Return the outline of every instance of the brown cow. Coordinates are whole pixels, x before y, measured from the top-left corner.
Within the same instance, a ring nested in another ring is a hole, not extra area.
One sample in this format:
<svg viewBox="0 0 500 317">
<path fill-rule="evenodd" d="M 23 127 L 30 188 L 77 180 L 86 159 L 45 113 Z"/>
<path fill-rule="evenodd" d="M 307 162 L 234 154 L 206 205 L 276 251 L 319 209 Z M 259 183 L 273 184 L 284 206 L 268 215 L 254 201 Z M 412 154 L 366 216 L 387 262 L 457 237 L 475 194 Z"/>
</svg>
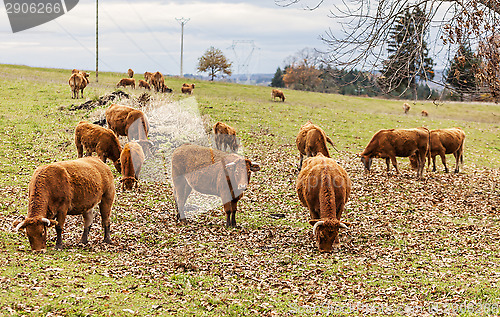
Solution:
<svg viewBox="0 0 500 317">
<path fill-rule="evenodd" d="M 151 78 L 152 80 L 153 73 L 149 72 L 145 72 L 144 75 L 144 80 L 150 84 L 152 84 Z"/>
<path fill-rule="evenodd" d="M 274 102 L 276 97 L 280 99 L 283 103 L 285 101 L 285 97 L 283 91 L 276 89 L 272 89 L 272 91 L 271 95 L 273 99 Z"/>
<path fill-rule="evenodd" d="M 255 172 L 260 170 L 260 166 L 256 163 L 235 154 L 228 154 L 224 152 L 206 147 L 190 144 L 185 144 L 175 149 L 172 155 L 172 175 L 174 190 L 174 196 L 176 201 L 178 214 L 176 215 L 181 221 L 185 221 L 185 203 L 192 189 L 204 194 L 215 195 L 221 198 L 226 214 L 226 226 L 236 227 L 235 215 L 237 210 L 237 203 L 243 194 L 248 185 L 252 171 Z"/>
<path fill-rule="evenodd" d="M 463 165 L 463 153 L 465 138 L 465 134 L 461 128 L 451 128 L 449 129 L 439 129 L 430 131 L 430 151 L 427 158 L 428 160 L 428 168 L 430 165 L 430 160 L 432 157 L 433 167 L 433 172 L 436 172 L 436 156 L 439 155 L 445 168 L 445 173 L 449 172 L 446 162 L 445 154 L 453 154 L 455 158 L 455 173 L 459 173 L 459 166 L 461 162 Z M 410 158 L 412 168 L 417 168 L 417 159 L 415 155 L 411 155 Z"/>
<path fill-rule="evenodd" d="M 112 104 L 106 109 L 105 114 L 106 120 L 110 129 L 114 131 L 117 136 L 127 136 L 128 141 L 134 141 L 140 144 L 146 153 L 150 153 L 150 148 L 153 144 L 148 140 L 149 124 L 146 115 L 140 110 L 127 106 Z"/>
<path fill-rule="evenodd" d="M 403 109 L 405 114 L 409 114 L 408 113 L 411 107 L 410 106 L 408 103 L 404 103 L 403 105 Z"/>
<path fill-rule="evenodd" d="M 156 92 L 162 92 L 164 88 L 165 85 L 164 80 L 164 76 L 158 71 L 154 73 L 151 78 L 151 83 L 155 89 Z"/>
<path fill-rule="evenodd" d="M 422 116 L 427 117 L 428 117 L 429 114 L 428 113 L 426 110 L 422 110 L 421 113 Z"/>
<path fill-rule="evenodd" d="M 395 168 L 397 173 L 399 174 L 396 157 L 408 157 L 416 153 L 417 163 L 417 178 L 423 177 L 423 173 L 427 152 L 429 148 L 430 138 L 429 130 L 423 127 L 412 129 L 384 129 L 375 133 L 367 146 L 360 156 L 363 163 L 367 171 L 370 171 L 371 164 L 373 158 L 386 158 L 387 172 L 390 168 L 389 162 L 391 161 Z"/>
<path fill-rule="evenodd" d="M 316 157 L 307 158 L 304 162 L 304 167 L 299 174 L 296 183 L 296 188 L 301 204 L 309 209 L 311 219 L 308 221 L 313 226 L 313 235 L 317 246 L 320 252 L 330 252 L 333 246 L 336 247 L 340 246 L 338 235 L 339 228 L 343 228 L 348 229 L 348 223 L 340 221 L 342 213 L 351 191 L 351 181 L 344 168 L 337 164 L 333 159 L 325 157 L 323 154 L 319 153 Z"/>
<path fill-rule="evenodd" d="M 142 80 L 139 80 L 139 82 L 138 87 L 140 88 L 142 87 L 148 90 L 151 90 L 151 88 L 149 84 L 144 80 L 140 79 Z"/>
<path fill-rule="evenodd" d="M 123 87 L 130 86 L 135 89 L 135 79 L 131 78 L 124 78 L 120 80 L 116 86 L 117 88 L 121 86 Z"/>
<path fill-rule="evenodd" d="M 213 125 L 213 130 L 216 149 L 224 151 L 228 148 L 233 152 L 237 152 L 239 147 L 238 140 L 236 136 L 236 130 L 232 127 L 222 122 L 218 122 Z"/>
<path fill-rule="evenodd" d="M 123 148 L 120 156 L 120 160 L 122 168 L 122 177 L 120 182 L 122 183 L 122 190 L 132 190 L 135 182 L 136 188 L 139 178 L 139 174 L 141 170 L 142 166 L 144 162 L 144 154 L 142 148 L 138 143 L 134 142 L 128 142 Z"/>
<path fill-rule="evenodd" d="M 83 94 L 84 88 L 88 85 L 89 81 L 88 78 L 89 74 L 85 73 L 77 72 L 78 73 L 73 73 L 70 77 L 68 82 L 72 92 L 72 98 L 74 99 L 78 99 L 79 97 L 79 90 L 81 93 L 81 97 L 84 98 Z"/>
<path fill-rule="evenodd" d="M 315 125 L 310 121 L 302 126 L 296 138 L 296 144 L 300 154 L 300 160 L 298 168 L 299 172 L 301 170 L 304 157 L 311 157 L 316 156 L 317 153 L 322 153 L 326 157 L 330 157 L 330 155 L 326 143 L 327 142 L 334 146 L 333 142 L 325 133 L 319 126 Z"/>
<path fill-rule="evenodd" d="M 129 77 L 129 78 L 133 78 L 134 74 L 134 71 L 133 70 L 129 68 L 127 72 L 127 73 Z"/>
<path fill-rule="evenodd" d="M 92 124 L 86 121 L 82 121 L 75 127 L 75 145 L 76 145 L 79 158 L 83 157 L 84 148 L 86 151 L 86 156 L 91 156 L 93 152 L 96 152 L 99 157 L 105 164 L 108 158 L 113 161 L 113 163 L 117 171 L 121 173 L 120 154 L 122 150 L 118 139 L 112 130 L 105 128 L 95 124 Z"/>
<path fill-rule="evenodd" d="M 191 84 L 183 83 L 182 87 L 181 88 L 181 92 L 187 94 L 192 94 L 193 91 L 195 87 L 195 84 Z"/>
<path fill-rule="evenodd" d="M 27 217 L 19 223 L 14 223 L 16 230 L 25 229 L 33 251 L 46 251 L 47 227 L 55 225 L 57 236 L 55 248 L 62 249 L 62 232 L 67 215 L 82 215 L 84 220 L 84 228 L 81 243 L 88 244 L 88 236 L 94 216 L 92 210 L 95 205 L 99 204 L 100 213 L 104 232 L 104 242 L 112 243 L 110 236 L 110 216 L 115 194 L 115 189 L 113 175 L 109 167 L 96 157 L 87 157 L 69 161 L 63 161 L 41 166 L 36 169 L 29 184 L 29 200 Z"/>
</svg>

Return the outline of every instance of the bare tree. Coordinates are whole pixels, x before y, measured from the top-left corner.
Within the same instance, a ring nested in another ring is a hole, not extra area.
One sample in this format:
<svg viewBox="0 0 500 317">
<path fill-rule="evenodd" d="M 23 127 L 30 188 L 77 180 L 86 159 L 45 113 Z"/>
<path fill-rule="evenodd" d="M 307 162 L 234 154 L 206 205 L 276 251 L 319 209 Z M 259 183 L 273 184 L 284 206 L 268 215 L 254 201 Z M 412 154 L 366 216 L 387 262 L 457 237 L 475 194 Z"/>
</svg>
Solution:
<svg viewBox="0 0 500 317">
<path fill-rule="evenodd" d="M 328 59 L 328 63 L 334 67 L 380 70 L 387 51 L 387 44 L 390 40 L 390 34 L 391 28 L 403 14 L 405 10 L 420 7 L 426 14 L 426 18 L 420 30 L 426 33 L 433 29 L 433 38 L 427 40 L 429 47 L 438 47 L 451 50 L 466 41 L 474 47 L 478 47 L 482 43 L 486 45 L 491 42 L 490 38 L 496 38 L 500 4 L 499 0 L 421 0 L 417 1 L 405 0 L 344 0 L 340 2 L 330 3 L 329 10 L 329 15 L 341 28 L 340 32 L 335 28 L 330 28 L 321 36 L 329 48 L 326 52 Z M 308 10 L 314 10 L 322 6 L 329 5 L 323 0 L 275 0 L 276 4 L 283 6 L 299 5 Z M 478 54 L 483 61 L 493 59 L 492 66 L 497 52 L 492 52 L 493 49 L 482 49 Z M 493 83 L 493 74 L 497 73 L 489 69 L 489 73 L 484 73 L 482 77 L 488 77 Z M 427 39 L 428 35 L 422 34 L 420 38 Z M 421 65 L 421 71 L 424 72 L 424 65 Z M 495 89 L 494 85 L 489 85 Z"/>
</svg>

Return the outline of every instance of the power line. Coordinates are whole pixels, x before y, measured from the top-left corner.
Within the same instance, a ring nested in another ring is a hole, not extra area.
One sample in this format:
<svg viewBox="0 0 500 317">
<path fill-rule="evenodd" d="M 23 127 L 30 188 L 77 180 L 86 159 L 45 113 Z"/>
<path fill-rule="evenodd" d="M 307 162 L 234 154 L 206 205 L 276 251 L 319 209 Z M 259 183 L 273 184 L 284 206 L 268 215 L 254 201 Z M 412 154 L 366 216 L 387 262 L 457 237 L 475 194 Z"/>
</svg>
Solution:
<svg viewBox="0 0 500 317">
<path fill-rule="evenodd" d="M 129 0 L 127 0 L 128 3 L 132 9 L 132 10 L 142 22 L 143 24 L 157 43 L 164 51 L 167 56 L 177 65 L 179 65 L 178 61 L 174 59 L 174 57 L 170 54 L 168 53 L 168 49 L 164 47 L 160 40 L 155 36 L 154 32 L 146 23 L 138 13 L 137 11 L 133 9 L 132 5 Z"/>
<path fill-rule="evenodd" d="M 105 10 L 104 12 L 110 20 L 127 38 L 132 44 L 136 46 L 137 50 L 138 49 L 146 56 L 158 66 L 163 69 L 168 69 L 162 65 L 162 64 L 158 62 L 153 58 L 145 51 L 128 35 L 113 19 Z"/>
<path fill-rule="evenodd" d="M 183 77 L 183 45 L 184 25 L 191 19 L 187 18 L 187 19 L 183 17 L 181 18 L 176 18 L 176 19 L 181 25 L 181 44 L 180 69 L 180 76 Z"/>
</svg>

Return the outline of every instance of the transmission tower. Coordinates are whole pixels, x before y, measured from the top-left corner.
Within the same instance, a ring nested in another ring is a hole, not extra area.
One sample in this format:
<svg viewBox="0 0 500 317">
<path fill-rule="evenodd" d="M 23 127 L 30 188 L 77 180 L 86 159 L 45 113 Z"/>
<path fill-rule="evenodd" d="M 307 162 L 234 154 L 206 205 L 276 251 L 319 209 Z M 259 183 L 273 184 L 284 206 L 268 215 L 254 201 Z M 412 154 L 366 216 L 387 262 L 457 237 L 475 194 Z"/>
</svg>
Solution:
<svg viewBox="0 0 500 317">
<path fill-rule="evenodd" d="M 243 74 L 246 75 L 246 84 L 250 83 L 250 65 L 254 52 L 259 49 L 255 44 L 253 40 L 233 40 L 233 44 L 228 49 L 232 49 L 236 63 L 237 73 L 239 75 Z M 240 78 L 238 77 L 236 82 L 240 82 Z"/>
</svg>

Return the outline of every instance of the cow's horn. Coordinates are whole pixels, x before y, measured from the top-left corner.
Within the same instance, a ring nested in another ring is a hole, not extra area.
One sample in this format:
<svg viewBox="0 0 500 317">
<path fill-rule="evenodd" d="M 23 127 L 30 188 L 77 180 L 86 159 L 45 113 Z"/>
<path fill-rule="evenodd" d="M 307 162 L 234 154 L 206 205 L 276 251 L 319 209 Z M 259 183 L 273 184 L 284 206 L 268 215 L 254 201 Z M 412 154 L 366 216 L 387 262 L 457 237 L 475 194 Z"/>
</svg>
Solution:
<svg viewBox="0 0 500 317">
<path fill-rule="evenodd" d="M 14 230 L 14 232 L 18 232 L 20 228 L 24 225 L 25 221 L 24 219 L 23 221 L 22 221 L 18 224 Z"/>
<path fill-rule="evenodd" d="M 317 228 L 325 223 L 324 221 L 318 221 L 318 223 L 317 221 L 313 227 L 313 234 L 315 237 L 316 233 Z"/>
<path fill-rule="evenodd" d="M 340 222 L 339 223 L 339 227 L 346 229 L 349 229 L 349 227 L 347 227 L 344 223 Z"/>
<path fill-rule="evenodd" d="M 231 167 L 237 164 L 235 162 L 231 162 L 227 164 L 226 163 L 226 167 Z"/>
<path fill-rule="evenodd" d="M 46 224 L 48 226 L 52 225 L 51 224 L 50 220 L 46 218 L 42 218 L 42 222 Z"/>
</svg>

